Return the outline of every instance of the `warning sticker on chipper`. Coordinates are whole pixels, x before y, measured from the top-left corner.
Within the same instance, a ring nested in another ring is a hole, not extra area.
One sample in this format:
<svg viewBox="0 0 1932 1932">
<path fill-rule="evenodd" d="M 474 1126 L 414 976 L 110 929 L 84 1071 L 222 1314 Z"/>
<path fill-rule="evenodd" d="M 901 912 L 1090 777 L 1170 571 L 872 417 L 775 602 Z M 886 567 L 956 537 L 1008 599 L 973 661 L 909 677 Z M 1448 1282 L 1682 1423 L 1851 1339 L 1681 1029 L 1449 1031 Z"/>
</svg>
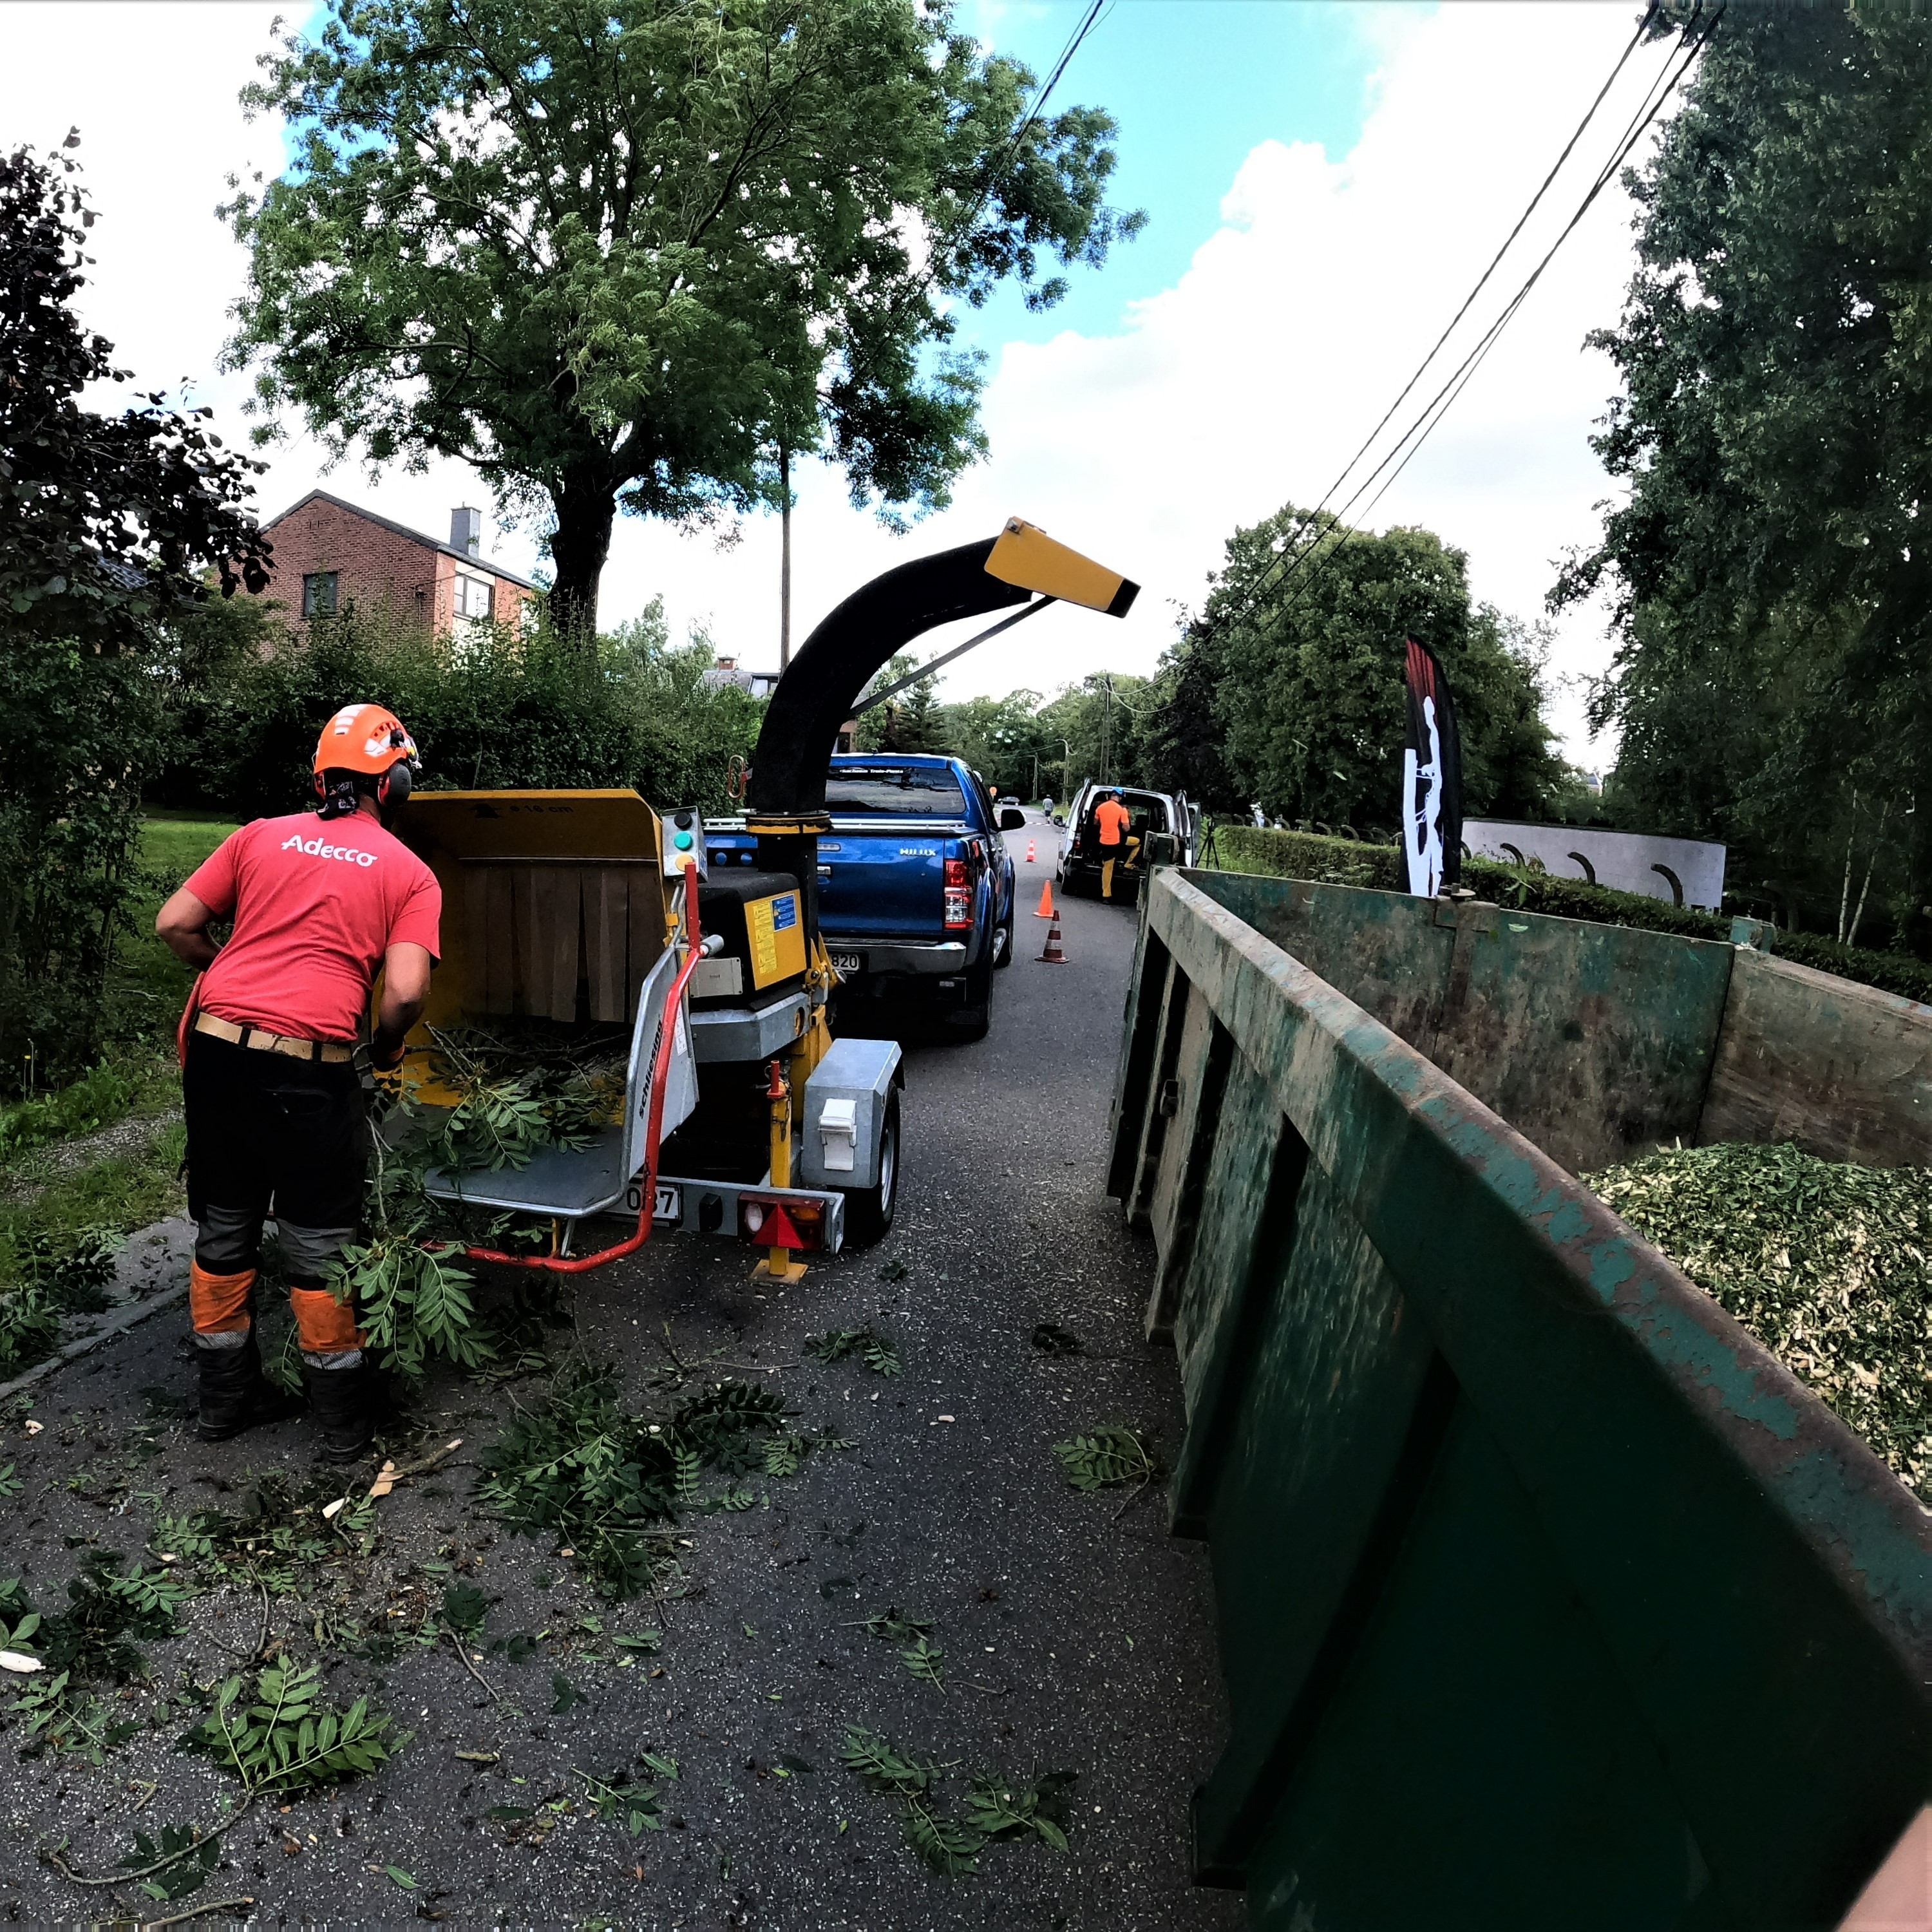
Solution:
<svg viewBox="0 0 1932 1932">
<path fill-rule="evenodd" d="M 772 902 L 772 925 L 775 931 L 783 931 L 794 927 L 797 922 L 797 899 L 794 894 L 784 894 L 775 896 Z"/>
</svg>

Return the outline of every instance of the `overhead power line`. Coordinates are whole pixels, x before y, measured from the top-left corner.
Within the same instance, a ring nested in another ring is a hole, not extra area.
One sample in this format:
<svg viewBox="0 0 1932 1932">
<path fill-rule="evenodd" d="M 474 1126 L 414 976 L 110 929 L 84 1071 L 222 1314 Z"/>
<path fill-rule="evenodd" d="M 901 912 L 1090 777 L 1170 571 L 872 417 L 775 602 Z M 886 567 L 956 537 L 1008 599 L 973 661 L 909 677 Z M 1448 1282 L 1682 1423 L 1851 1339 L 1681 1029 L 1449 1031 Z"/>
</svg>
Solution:
<svg viewBox="0 0 1932 1932">
<path fill-rule="evenodd" d="M 1017 154 L 1028 131 L 1038 119 L 1050 94 L 1062 76 L 1073 56 L 1100 17 L 1107 0 L 1094 0 L 1088 11 L 1075 28 L 1029 107 L 988 170 L 986 182 L 971 208 L 952 232 L 962 238 L 968 234 L 1008 164 Z"/>
<path fill-rule="evenodd" d="M 1312 515 L 1317 519 L 1418 385 L 1513 247 L 1588 129 L 1654 19 L 1658 0 L 1654 0 L 1577 125 L 1507 237 L 1437 339 L 1386 411 L 1322 496 Z M 1292 578 L 1322 542 L 1326 533 L 1318 527 L 1298 550 L 1284 551 L 1262 576 L 1228 622 L 1244 617 L 1284 569 Z M 1390 459 L 1387 457 L 1366 481 L 1371 482 Z M 1628 130 L 1617 146 L 1620 153 L 1626 149 Z M 1359 486 L 1350 505 L 1362 494 Z"/>
<path fill-rule="evenodd" d="M 1300 609 L 1347 539 L 1340 520 L 1352 513 L 1364 493 L 1400 454 L 1401 459 L 1358 514 L 1366 520 L 1460 395 L 1563 244 L 1623 165 L 1675 91 L 1724 16 L 1722 0 L 1706 26 L 1694 37 L 1687 30 L 1683 55 L 1673 70 L 1668 66 L 1653 82 L 1613 150 L 1569 220 L 1507 306 L 1424 409 L 1421 414 L 1336 513 L 1337 524 L 1318 533 L 1295 558 L 1280 586 L 1284 590 L 1329 536 L 1336 538 L 1313 566 L 1285 614 Z M 1258 585 L 1237 616 L 1246 614 L 1262 586 Z"/>
</svg>

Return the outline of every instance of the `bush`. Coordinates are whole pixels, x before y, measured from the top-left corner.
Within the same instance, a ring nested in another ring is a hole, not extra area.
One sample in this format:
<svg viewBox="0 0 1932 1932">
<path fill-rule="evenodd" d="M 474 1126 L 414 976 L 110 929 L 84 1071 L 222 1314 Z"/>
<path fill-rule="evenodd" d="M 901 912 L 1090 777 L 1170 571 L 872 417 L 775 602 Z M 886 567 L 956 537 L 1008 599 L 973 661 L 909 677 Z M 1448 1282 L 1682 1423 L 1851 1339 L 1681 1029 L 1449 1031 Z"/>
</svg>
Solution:
<svg viewBox="0 0 1932 1932">
<path fill-rule="evenodd" d="M 540 626 L 524 638 L 503 626 L 478 626 L 456 645 L 353 612 L 312 626 L 306 645 L 283 640 L 268 654 L 249 656 L 212 686 L 184 698 L 175 766 L 177 791 L 198 784 L 203 799 L 244 819 L 296 810 L 308 799 L 311 762 L 321 724 L 345 702 L 381 701 L 402 717 L 423 753 L 424 784 L 436 788 L 570 788 L 632 786 L 654 803 L 722 807 L 729 761 L 753 747 L 764 705 L 734 686 L 711 690 L 702 681 L 712 657 L 701 640 L 679 649 L 669 646 L 659 602 L 638 621 L 601 639 L 596 662 L 586 665 Z"/>
<path fill-rule="evenodd" d="M 1463 863 L 1464 882 L 1485 900 L 1538 914 L 1706 939 L 1729 940 L 1732 922 L 1725 916 L 1478 857 Z M 1405 890 L 1401 850 L 1322 836 L 1226 823 L 1214 829 L 1210 856 L 1219 868 L 1389 890 Z M 1908 956 L 1850 946 L 1812 934 L 1780 933 L 1774 944 L 1777 954 L 1798 963 L 1923 1003 L 1932 1004 L 1932 968 Z"/>
<path fill-rule="evenodd" d="M 108 976 L 138 884 L 141 776 L 156 743 L 154 707 L 140 664 L 130 656 L 97 657 L 68 641 L 44 641 L 11 626 L 0 626 L 0 684 L 16 716 L 33 722 L 0 742 L 0 1092 L 27 1091 L 64 1084 L 100 1058 Z"/>
</svg>

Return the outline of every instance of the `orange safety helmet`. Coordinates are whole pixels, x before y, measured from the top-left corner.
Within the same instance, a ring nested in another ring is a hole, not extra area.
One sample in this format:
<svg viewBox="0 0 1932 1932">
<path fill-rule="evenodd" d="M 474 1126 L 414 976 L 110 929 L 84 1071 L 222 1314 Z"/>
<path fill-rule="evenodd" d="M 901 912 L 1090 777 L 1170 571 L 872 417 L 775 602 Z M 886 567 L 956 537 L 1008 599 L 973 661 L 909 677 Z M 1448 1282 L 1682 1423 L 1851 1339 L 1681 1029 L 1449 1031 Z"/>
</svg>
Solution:
<svg viewBox="0 0 1932 1932">
<path fill-rule="evenodd" d="M 372 704 L 356 704 L 340 709 L 322 729 L 313 767 L 317 776 L 328 770 L 342 770 L 379 776 L 387 773 L 398 760 L 417 759 L 418 748 L 400 720 L 386 708 Z"/>
<path fill-rule="evenodd" d="M 344 772 L 379 778 L 376 799 L 383 806 L 399 806 L 410 796 L 412 772 L 418 766 L 418 749 L 395 714 L 378 704 L 364 703 L 345 706 L 333 716 L 320 734 L 314 764 L 314 785 L 316 796 L 324 800 L 324 816 L 355 809 L 353 790 L 345 784 L 346 798 L 334 799 L 323 776 L 327 771 Z"/>
</svg>

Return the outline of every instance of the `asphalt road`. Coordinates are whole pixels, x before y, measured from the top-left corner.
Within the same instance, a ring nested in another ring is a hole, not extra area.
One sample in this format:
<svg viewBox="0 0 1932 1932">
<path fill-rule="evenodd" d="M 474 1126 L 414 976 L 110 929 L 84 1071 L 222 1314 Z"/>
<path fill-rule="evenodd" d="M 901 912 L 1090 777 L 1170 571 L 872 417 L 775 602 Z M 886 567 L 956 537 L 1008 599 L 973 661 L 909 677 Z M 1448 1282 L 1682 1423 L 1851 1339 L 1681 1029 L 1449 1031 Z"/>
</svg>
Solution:
<svg viewBox="0 0 1932 1932">
<path fill-rule="evenodd" d="M 293 1601 L 269 1606 L 270 1648 L 325 1661 L 332 1699 L 371 1694 L 415 1735 L 380 1774 L 244 1820 L 200 1898 L 251 1895 L 265 1920 L 761 1928 L 761 1932 L 912 1932 L 915 1928 L 1097 1928 L 1132 1932 L 1235 1927 L 1239 1901 L 1188 1882 L 1186 1805 L 1226 1732 L 1204 1552 L 1166 1535 L 1160 1491 L 1080 1496 L 1063 1480 L 1052 1444 L 1106 1421 L 1149 1429 L 1171 1456 L 1180 1430 L 1174 1364 L 1139 1336 L 1153 1257 L 1100 1198 L 1106 1125 L 1134 929 L 1132 910 L 1076 901 L 1064 911 L 1065 966 L 1037 964 L 1046 923 L 1031 916 L 1057 835 L 1034 826 L 1037 862 L 1021 868 L 1017 962 L 998 974 L 989 1037 L 909 1052 L 901 1211 L 880 1246 L 815 1267 L 790 1290 L 762 1292 L 737 1248 L 680 1240 L 586 1280 L 575 1295 L 575 1343 L 589 1358 L 616 1360 L 638 1404 L 661 1408 L 667 1350 L 777 1386 L 808 1424 L 830 1424 L 857 1446 L 766 1484 L 753 1508 L 688 1520 L 686 1594 L 670 1601 L 602 1606 L 554 1544 L 508 1537 L 470 1506 L 468 1456 L 542 1388 L 432 1380 L 418 1404 L 419 1441 L 465 1440 L 446 1468 L 387 1497 L 361 1615 L 407 1630 L 456 1574 L 494 1598 L 478 1687 L 444 1645 L 403 1644 L 392 1658 L 344 1650 Z M 37 1394 L 38 1435 L 10 1415 L 0 1450 L 27 1486 L 0 1510 L 14 1570 L 49 1610 L 90 1543 L 131 1554 L 149 1534 L 152 1509 L 220 1505 L 266 1468 L 308 1469 L 300 1422 L 209 1448 L 154 1408 L 190 1371 L 166 1314 L 64 1372 Z M 65 1832 L 77 1869 L 111 1868 L 135 1826 L 212 1818 L 228 1786 L 213 1768 L 170 1750 L 202 1694 L 259 1639 L 262 1602 L 232 1590 L 190 1604 L 182 1637 L 146 1646 L 153 1679 L 116 1704 L 147 1728 L 95 1768 L 76 1754 L 17 1761 L 18 1719 L 0 1739 L 0 1912 L 34 1920 L 104 1910 L 38 1859 L 46 1834 Z M 855 1724 L 938 1766 L 939 1804 L 956 1810 L 973 1769 L 1074 1772 L 1070 1850 L 995 1842 L 970 1876 L 936 1877 L 907 1848 L 897 1808 L 840 1767 L 841 1740 Z M 678 1760 L 661 1829 L 634 1838 L 587 1807 L 581 1772 L 604 1776 L 646 1749 Z M 926 1616 L 946 1659 L 945 1688 L 917 1681 L 861 1620 L 888 1605 Z M 897 1344 L 904 1372 L 884 1380 L 850 1358 L 828 1368 L 800 1352 L 807 1334 L 870 1324 Z M 662 1654 L 624 1661 L 609 1636 L 660 1628 Z M 1080 1354 L 1044 1356 L 1030 1339 L 1043 1322 L 1079 1337 Z M 524 1631 L 528 1660 L 487 1646 Z"/>
</svg>

